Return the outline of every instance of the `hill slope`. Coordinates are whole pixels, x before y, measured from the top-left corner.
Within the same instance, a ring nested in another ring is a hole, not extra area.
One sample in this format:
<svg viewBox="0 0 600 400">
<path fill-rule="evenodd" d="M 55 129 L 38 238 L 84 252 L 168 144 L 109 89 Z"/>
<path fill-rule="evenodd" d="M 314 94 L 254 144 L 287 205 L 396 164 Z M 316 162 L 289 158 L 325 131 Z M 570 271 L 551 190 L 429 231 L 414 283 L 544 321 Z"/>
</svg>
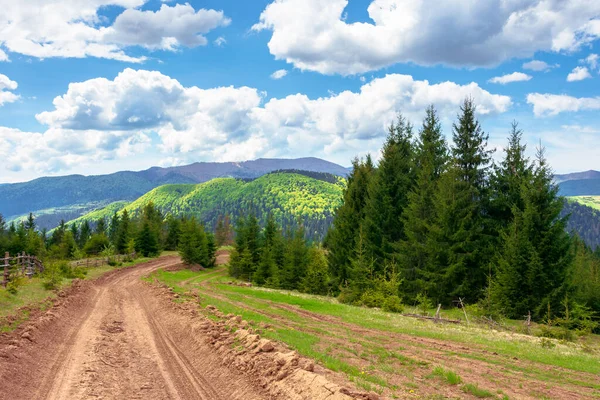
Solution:
<svg viewBox="0 0 600 400">
<path fill-rule="evenodd" d="M 151 201 L 165 214 L 194 216 L 213 228 L 220 215 L 229 214 L 234 217 L 252 210 L 262 222 L 271 211 L 284 230 L 295 226 L 297 219 L 301 218 L 309 237 L 321 240 L 332 222 L 334 211 L 341 203 L 344 179 L 322 174 L 321 179 L 296 173 L 281 172 L 268 174 L 248 182 L 232 178 L 217 178 L 205 183 L 191 185 L 187 184 L 164 185 L 154 189 L 119 210 L 127 209 L 131 213 L 135 215 L 147 204 Z M 84 220 L 93 222 L 100 218 L 110 218 L 117 208 L 111 205 L 72 221 L 78 224 Z M 332 178 L 338 182 L 332 183 Z"/>
<path fill-rule="evenodd" d="M 82 215 L 98 207 L 98 204 L 106 204 L 117 201 L 132 201 L 157 187 L 167 184 L 192 184 L 206 182 L 214 178 L 223 177 L 254 179 L 268 173 L 279 170 L 302 170 L 326 173 L 344 177 L 348 172 L 345 168 L 333 163 L 316 158 L 301 158 L 299 159 L 261 159 L 243 162 L 211 163 L 196 163 L 185 166 L 166 168 L 155 167 L 144 171 L 134 172 L 126 171 L 108 175 L 92 176 L 75 175 L 59 177 L 46 177 L 23 183 L 0 185 L 0 211 L 8 220 L 16 219 L 29 213 L 44 214 L 45 218 L 38 222 L 40 227 L 53 228 L 61 218 L 68 219 Z"/>
<path fill-rule="evenodd" d="M 567 174 L 555 174 L 555 181 L 559 183 L 574 180 L 581 180 L 600 179 L 600 171 L 591 170 L 587 171 L 579 172 Z"/>
<path fill-rule="evenodd" d="M 600 195 L 600 179 L 581 179 L 577 180 L 571 180 L 559 183 L 560 194 L 563 196 L 589 196 Z"/>
<path fill-rule="evenodd" d="M 581 204 L 577 199 L 569 198 L 565 203 L 565 207 L 563 211 L 563 215 L 571 214 L 567 226 L 567 230 L 570 232 L 575 232 L 582 238 L 584 242 L 594 250 L 600 245 L 600 210 Z"/>
</svg>

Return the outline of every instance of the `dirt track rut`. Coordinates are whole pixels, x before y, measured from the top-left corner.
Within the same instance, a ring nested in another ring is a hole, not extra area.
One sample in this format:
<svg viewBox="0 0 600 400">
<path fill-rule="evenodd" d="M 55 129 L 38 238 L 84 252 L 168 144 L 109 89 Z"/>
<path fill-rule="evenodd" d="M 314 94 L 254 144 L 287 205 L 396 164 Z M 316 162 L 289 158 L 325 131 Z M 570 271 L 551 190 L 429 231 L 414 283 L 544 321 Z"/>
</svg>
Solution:
<svg viewBox="0 0 600 400">
<path fill-rule="evenodd" d="M 0 374 L 10 385 L 0 386 L 0 399 L 123 399 L 149 398 L 154 399 L 261 399 L 266 397 L 241 375 L 223 365 L 213 352 L 192 339 L 186 321 L 162 309 L 162 303 L 139 278 L 155 269 L 177 264 L 178 257 L 167 257 L 115 273 L 92 284 L 78 302 L 65 307 L 64 314 L 37 332 L 31 330 L 25 345 L 12 343 L 19 348 L 14 358 L 8 358 Z"/>
</svg>

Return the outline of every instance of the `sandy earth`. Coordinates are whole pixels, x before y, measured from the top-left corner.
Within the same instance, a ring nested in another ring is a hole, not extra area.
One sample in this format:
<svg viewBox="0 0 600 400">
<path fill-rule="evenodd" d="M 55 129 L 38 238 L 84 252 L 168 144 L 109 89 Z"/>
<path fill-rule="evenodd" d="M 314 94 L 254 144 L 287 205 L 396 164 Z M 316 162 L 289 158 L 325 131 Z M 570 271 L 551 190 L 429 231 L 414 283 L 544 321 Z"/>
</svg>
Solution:
<svg viewBox="0 0 600 400">
<path fill-rule="evenodd" d="M 74 290 L 82 293 L 62 294 L 69 300 L 58 301 L 56 306 L 41 317 L 39 326 L 30 325 L 18 332 L 20 338 L 3 337 L 4 346 L 0 346 L 0 382 L 0 399 L 133 399 L 137 398 L 166 399 L 259 399 L 268 398 L 242 375 L 221 365 L 209 348 L 189 348 L 194 343 L 181 337 L 186 330 L 180 321 L 161 309 L 161 302 L 139 278 L 159 267 L 167 267 L 179 262 L 178 257 L 167 257 L 132 268 L 114 273 L 91 284 L 87 282 Z"/>
<path fill-rule="evenodd" d="M 0 399 L 156 399 L 247 400 L 260 399 L 283 400 L 348 400 L 355 399 L 378 400 L 379 396 L 349 389 L 352 385 L 333 384 L 324 374 L 315 372 L 314 363 L 282 345 L 262 338 L 240 316 L 224 315 L 212 307 L 212 319 L 199 312 L 198 303 L 180 301 L 179 296 L 170 289 L 140 279 L 158 268 L 179 268 L 181 260 L 175 256 L 167 256 L 136 266 L 113 271 L 94 281 L 75 281 L 70 288 L 60 293 L 49 310 L 32 312 L 29 321 L 13 332 L 0 334 Z"/>
</svg>

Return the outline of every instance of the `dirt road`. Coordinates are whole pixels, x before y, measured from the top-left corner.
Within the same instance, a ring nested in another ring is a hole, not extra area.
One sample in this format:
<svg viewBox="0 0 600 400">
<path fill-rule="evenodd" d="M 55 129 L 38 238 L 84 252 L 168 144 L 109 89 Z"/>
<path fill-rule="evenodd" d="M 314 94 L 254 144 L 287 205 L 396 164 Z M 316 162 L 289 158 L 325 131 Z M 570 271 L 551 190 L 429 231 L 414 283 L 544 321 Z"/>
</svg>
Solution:
<svg viewBox="0 0 600 400">
<path fill-rule="evenodd" d="M 189 321 L 164 309 L 164 304 L 140 278 L 155 269 L 179 264 L 179 258 L 172 256 L 113 273 L 94 282 L 86 282 L 76 289 L 82 292 L 66 296 L 67 300 L 40 317 L 41 324 L 26 326 L 17 333 L 19 338 L 4 336 L 0 342 L 0 399 L 134 399 L 138 398 L 159 399 L 260 399 L 268 397 L 241 373 L 226 367 L 210 347 L 195 339 Z"/>
</svg>

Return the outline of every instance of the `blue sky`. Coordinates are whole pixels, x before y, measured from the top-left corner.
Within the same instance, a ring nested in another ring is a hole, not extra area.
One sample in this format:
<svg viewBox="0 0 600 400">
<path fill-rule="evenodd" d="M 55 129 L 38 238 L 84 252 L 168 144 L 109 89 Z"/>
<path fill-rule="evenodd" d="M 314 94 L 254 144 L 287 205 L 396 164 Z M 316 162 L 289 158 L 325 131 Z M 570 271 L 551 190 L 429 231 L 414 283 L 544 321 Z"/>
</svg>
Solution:
<svg viewBox="0 0 600 400">
<path fill-rule="evenodd" d="M 600 4 L 583 0 L 557 1 L 524 0 L 479 2 L 451 0 L 441 3 L 423 0 L 265 0 L 258 1 L 34 0 L 26 4 L 0 0 L 4 13 L 0 17 L 0 160 L 0 183 L 23 181 L 46 175 L 97 174 L 121 170 L 185 164 L 197 161 L 233 161 L 266 157 L 317 156 L 348 166 L 353 155 L 376 154 L 385 137 L 385 128 L 399 110 L 417 126 L 428 103 L 439 109 L 447 136 L 451 137 L 451 125 L 463 97 L 472 96 L 478 105 L 482 123 L 500 157 L 511 120 L 518 120 L 532 151 L 541 140 L 557 173 L 600 168 L 599 82 L 600 76 Z"/>
</svg>

